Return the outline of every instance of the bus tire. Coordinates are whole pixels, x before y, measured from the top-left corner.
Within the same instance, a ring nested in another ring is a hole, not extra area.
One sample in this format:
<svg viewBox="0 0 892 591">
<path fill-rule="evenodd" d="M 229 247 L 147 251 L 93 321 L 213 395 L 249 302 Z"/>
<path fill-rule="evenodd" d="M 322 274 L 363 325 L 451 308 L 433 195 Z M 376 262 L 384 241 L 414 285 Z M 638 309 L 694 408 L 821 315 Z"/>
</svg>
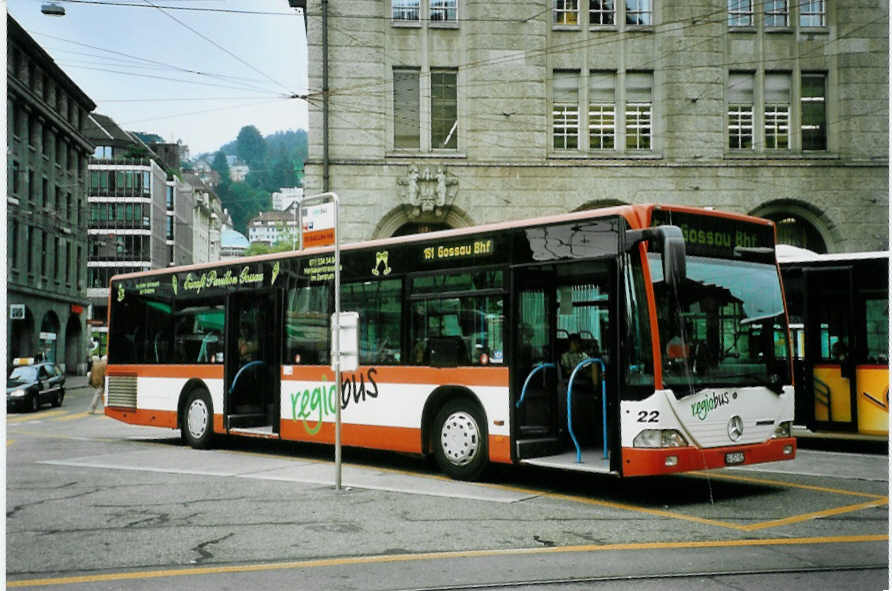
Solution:
<svg viewBox="0 0 892 591">
<path fill-rule="evenodd" d="M 481 410 L 478 405 L 466 399 L 453 399 L 446 403 L 437 414 L 434 422 L 433 441 L 435 459 L 441 470 L 450 477 L 459 480 L 475 480 L 482 474 L 488 463 L 488 456 L 486 424 Z"/>
<path fill-rule="evenodd" d="M 205 389 L 201 388 L 192 391 L 189 395 L 183 410 L 183 414 L 181 422 L 181 433 L 184 440 L 187 444 L 196 449 L 206 449 L 210 447 L 213 434 L 213 409 L 209 394 Z"/>
</svg>

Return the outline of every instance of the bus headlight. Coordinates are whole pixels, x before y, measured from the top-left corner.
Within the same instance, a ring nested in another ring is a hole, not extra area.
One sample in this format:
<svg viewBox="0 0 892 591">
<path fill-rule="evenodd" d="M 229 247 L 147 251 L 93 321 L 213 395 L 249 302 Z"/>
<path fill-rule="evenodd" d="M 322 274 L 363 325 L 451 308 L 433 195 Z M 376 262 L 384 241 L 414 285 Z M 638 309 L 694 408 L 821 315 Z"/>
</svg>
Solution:
<svg viewBox="0 0 892 591">
<path fill-rule="evenodd" d="M 791 437 L 791 431 L 792 421 L 786 421 L 779 423 L 774 432 L 773 438 L 787 438 Z"/>
<path fill-rule="evenodd" d="M 25 396 L 27 391 L 20 389 L 13 391 L 9 393 L 9 397 L 16 398 L 20 398 Z"/>
<path fill-rule="evenodd" d="M 673 429 L 665 429 L 661 430 L 653 429 L 647 429 L 640 432 L 633 440 L 633 447 L 640 448 L 659 448 L 682 447 L 687 446 L 688 443 L 684 436 L 678 431 Z"/>
</svg>

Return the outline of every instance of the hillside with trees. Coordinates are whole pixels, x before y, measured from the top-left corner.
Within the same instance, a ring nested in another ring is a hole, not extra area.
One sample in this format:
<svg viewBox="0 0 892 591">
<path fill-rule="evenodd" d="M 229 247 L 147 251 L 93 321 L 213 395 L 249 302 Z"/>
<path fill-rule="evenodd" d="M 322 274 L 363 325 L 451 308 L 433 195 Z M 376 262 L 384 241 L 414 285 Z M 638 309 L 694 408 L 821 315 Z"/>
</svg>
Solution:
<svg viewBox="0 0 892 591">
<path fill-rule="evenodd" d="M 247 235 L 247 222 L 259 212 L 271 208 L 271 194 L 285 187 L 301 186 L 303 166 L 308 154 L 307 134 L 305 130 L 282 131 L 263 137 L 254 125 L 242 127 L 235 140 L 224 145 L 213 156 L 201 155 L 209 160 L 213 169 L 220 175 L 221 183 L 215 188 L 224 208 L 229 210 L 236 230 Z M 251 169 L 243 182 L 230 182 L 227 155 L 235 155 Z"/>
</svg>

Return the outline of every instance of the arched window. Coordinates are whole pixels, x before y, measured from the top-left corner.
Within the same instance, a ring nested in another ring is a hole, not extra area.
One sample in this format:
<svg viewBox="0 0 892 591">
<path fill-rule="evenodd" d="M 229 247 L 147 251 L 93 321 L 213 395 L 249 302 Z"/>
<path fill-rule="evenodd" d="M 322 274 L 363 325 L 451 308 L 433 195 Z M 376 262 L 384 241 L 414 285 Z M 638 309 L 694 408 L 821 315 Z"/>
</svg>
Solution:
<svg viewBox="0 0 892 591">
<path fill-rule="evenodd" d="M 776 212 L 762 216 L 774 221 L 777 226 L 777 240 L 779 244 L 785 244 L 807 249 L 817 253 L 827 253 L 827 247 L 823 238 L 813 224 L 798 215 Z"/>
<path fill-rule="evenodd" d="M 403 236 L 413 234 L 424 233 L 451 229 L 451 226 L 445 223 L 412 222 L 402 224 L 393 234 L 394 237 L 399 236 Z"/>
</svg>

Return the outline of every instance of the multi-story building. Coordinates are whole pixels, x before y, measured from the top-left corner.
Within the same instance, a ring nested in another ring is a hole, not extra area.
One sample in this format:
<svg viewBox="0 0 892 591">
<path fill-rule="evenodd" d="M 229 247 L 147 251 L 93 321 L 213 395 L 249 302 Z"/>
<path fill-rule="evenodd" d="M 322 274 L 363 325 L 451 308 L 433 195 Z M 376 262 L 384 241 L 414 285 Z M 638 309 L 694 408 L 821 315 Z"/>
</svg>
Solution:
<svg viewBox="0 0 892 591">
<path fill-rule="evenodd" d="M 222 226 L 225 220 L 225 216 L 220 199 L 212 189 L 204 183 L 198 175 L 186 173 L 184 177 L 185 182 L 191 192 L 193 206 L 191 227 L 193 259 L 194 263 L 200 263 L 220 260 Z"/>
<path fill-rule="evenodd" d="M 298 205 L 294 204 L 285 210 L 262 211 L 248 222 L 248 238 L 252 243 L 259 242 L 271 245 L 284 240 L 299 241 L 298 229 Z"/>
<path fill-rule="evenodd" d="M 886 249 L 888 242 L 888 3 L 844 4 L 832 1 L 666 0 L 538 0 L 494 3 L 475 0 L 349 0 L 327 13 L 328 30 L 323 32 L 322 1 L 311 0 L 308 7 L 309 88 L 323 88 L 323 64 L 327 63 L 327 95 L 310 103 L 310 158 L 305 167 L 307 192 L 336 191 L 343 205 L 341 224 L 346 240 L 378 238 L 400 233 L 548 214 L 621 203 L 664 202 L 714 207 L 776 219 L 781 241 L 822 252 Z M 322 34 L 327 34 L 327 60 L 323 59 Z M 323 109 L 327 109 L 328 134 L 323 134 Z"/>
<path fill-rule="evenodd" d="M 271 195 L 271 202 L 274 210 L 282 210 L 289 209 L 292 205 L 299 204 L 303 197 L 303 187 L 283 187 L 277 192 L 273 192 Z"/>
<path fill-rule="evenodd" d="M 85 372 L 88 352 L 86 323 L 88 317 L 86 291 L 87 224 L 85 178 L 92 145 L 84 133 L 85 120 L 96 105 L 13 18 L 7 15 L 7 180 L 7 296 L 9 305 L 7 329 L 8 363 L 14 358 L 40 354 L 63 365 L 68 372 Z"/>
<path fill-rule="evenodd" d="M 136 136 L 122 129 L 109 117 L 93 113 L 86 126 L 85 134 L 96 147 L 89 164 L 88 202 L 90 206 L 88 276 L 88 296 L 92 305 L 91 327 L 95 337 L 101 342 L 104 338 L 109 279 L 116 274 L 166 267 L 172 264 L 187 264 L 193 261 L 191 221 L 192 210 L 191 191 L 178 189 L 180 182 L 163 168 L 157 155 Z"/>
</svg>

